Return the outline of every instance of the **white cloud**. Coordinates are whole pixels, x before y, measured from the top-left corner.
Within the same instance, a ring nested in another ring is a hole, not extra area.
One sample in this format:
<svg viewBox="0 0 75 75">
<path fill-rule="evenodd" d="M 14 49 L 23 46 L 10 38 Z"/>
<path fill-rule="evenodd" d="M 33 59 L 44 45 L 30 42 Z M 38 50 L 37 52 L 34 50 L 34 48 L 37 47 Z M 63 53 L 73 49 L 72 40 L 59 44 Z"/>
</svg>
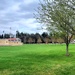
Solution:
<svg viewBox="0 0 75 75">
<path fill-rule="evenodd" d="M 10 27 L 13 29 L 11 29 L 13 34 L 14 33 L 17 31 L 17 30 L 21 32 L 34 33 L 39 32 L 40 33 L 44 30 L 36 30 L 41 27 L 39 23 L 36 22 L 35 18 L 33 18 L 33 13 L 35 12 L 34 9 L 38 7 L 37 6 L 39 0 L 0 0 L 0 5 L 1 3 L 0 8 L 1 6 L 0 11 L 0 32 L 1 34 L 4 30 L 6 33 L 9 33 Z M 6 5 L 3 4 L 4 2 L 5 4 Z M 2 9 L 3 8 L 5 9 Z"/>
</svg>

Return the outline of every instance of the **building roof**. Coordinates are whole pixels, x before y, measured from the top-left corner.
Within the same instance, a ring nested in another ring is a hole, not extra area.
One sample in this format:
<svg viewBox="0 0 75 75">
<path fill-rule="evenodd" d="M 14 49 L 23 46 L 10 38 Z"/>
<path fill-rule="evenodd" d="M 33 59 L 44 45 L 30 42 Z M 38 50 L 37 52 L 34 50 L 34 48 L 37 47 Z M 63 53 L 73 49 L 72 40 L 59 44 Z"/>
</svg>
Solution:
<svg viewBox="0 0 75 75">
<path fill-rule="evenodd" d="M 13 41 L 17 39 L 15 38 L 8 38 L 9 41 L 13 40 Z"/>
<path fill-rule="evenodd" d="M 8 38 L 9 41 L 13 41 L 17 40 L 17 41 L 21 39 L 18 38 Z"/>
</svg>

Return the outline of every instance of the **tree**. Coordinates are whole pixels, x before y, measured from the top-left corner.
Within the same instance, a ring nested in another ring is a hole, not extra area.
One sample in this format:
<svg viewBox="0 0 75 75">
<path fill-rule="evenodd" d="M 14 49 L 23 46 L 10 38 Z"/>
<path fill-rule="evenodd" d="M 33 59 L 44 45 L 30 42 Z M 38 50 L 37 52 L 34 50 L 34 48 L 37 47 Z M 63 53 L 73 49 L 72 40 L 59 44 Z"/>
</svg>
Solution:
<svg viewBox="0 0 75 75">
<path fill-rule="evenodd" d="M 33 34 L 30 35 L 32 39 L 32 43 L 35 43 L 35 34 L 31 33 Z"/>
<path fill-rule="evenodd" d="M 52 43 L 55 43 L 56 42 L 58 37 L 59 37 L 57 32 L 52 31 L 51 33 L 50 31 L 50 35 L 49 33 Z"/>
<path fill-rule="evenodd" d="M 48 33 L 47 32 L 43 32 L 42 35 L 44 38 L 48 37 Z"/>
<path fill-rule="evenodd" d="M 4 34 L 4 38 L 10 38 L 10 34 Z"/>
<path fill-rule="evenodd" d="M 49 41 L 50 40 L 47 32 L 43 32 L 42 34 L 42 38 L 45 43 L 47 44 Z"/>
<path fill-rule="evenodd" d="M 20 32 L 18 31 L 16 31 L 16 38 L 20 38 Z"/>
<path fill-rule="evenodd" d="M 38 39 L 40 38 L 40 34 L 38 33 L 36 33 L 35 36 L 35 43 L 38 43 Z"/>
<path fill-rule="evenodd" d="M 72 36 L 73 38 L 73 34 L 75 34 L 74 31 L 75 33 L 75 21 L 74 23 L 75 19 L 75 0 L 43 0 L 43 2 L 40 2 L 39 9 L 38 7 L 37 14 L 35 14 L 35 17 L 37 20 L 38 21 L 46 26 L 46 29 L 49 31 L 56 32 L 60 32 L 58 33 L 62 35 L 61 36 L 59 36 L 63 38 L 66 45 L 66 54 L 68 57 L 69 53 L 68 49 Z"/>
</svg>

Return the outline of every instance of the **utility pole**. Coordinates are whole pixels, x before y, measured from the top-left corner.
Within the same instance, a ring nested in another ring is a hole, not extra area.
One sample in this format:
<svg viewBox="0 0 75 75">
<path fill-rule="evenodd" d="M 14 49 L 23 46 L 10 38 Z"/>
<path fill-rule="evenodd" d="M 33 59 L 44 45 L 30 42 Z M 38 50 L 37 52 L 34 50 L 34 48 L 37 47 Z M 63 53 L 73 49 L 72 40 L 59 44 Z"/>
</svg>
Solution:
<svg viewBox="0 0 75 75">
<path fill-rule="evenodd" d="M 4 38 L 4 30 L 3 32 L 3 40 Z"/>
<path fill-rule="evenodd" d="M 11 37 L 11 26 L 10 28 L 10 39 Z"/>
</svg>

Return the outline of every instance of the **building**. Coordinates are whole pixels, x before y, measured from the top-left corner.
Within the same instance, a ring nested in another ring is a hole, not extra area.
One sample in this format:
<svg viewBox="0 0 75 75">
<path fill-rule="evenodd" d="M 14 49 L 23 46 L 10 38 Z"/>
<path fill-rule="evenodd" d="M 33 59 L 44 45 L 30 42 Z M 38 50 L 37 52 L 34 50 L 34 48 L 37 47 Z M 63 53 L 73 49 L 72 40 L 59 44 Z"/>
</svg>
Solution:
<svg viewBox="0 0 75 75">
<path fill-rule="evenodd" d="M 0 46 L 11 46 L 22 45 L 23 44 L 19 38 L 9 38 L 7 39 L 0 39 Z"/>
</svg>

